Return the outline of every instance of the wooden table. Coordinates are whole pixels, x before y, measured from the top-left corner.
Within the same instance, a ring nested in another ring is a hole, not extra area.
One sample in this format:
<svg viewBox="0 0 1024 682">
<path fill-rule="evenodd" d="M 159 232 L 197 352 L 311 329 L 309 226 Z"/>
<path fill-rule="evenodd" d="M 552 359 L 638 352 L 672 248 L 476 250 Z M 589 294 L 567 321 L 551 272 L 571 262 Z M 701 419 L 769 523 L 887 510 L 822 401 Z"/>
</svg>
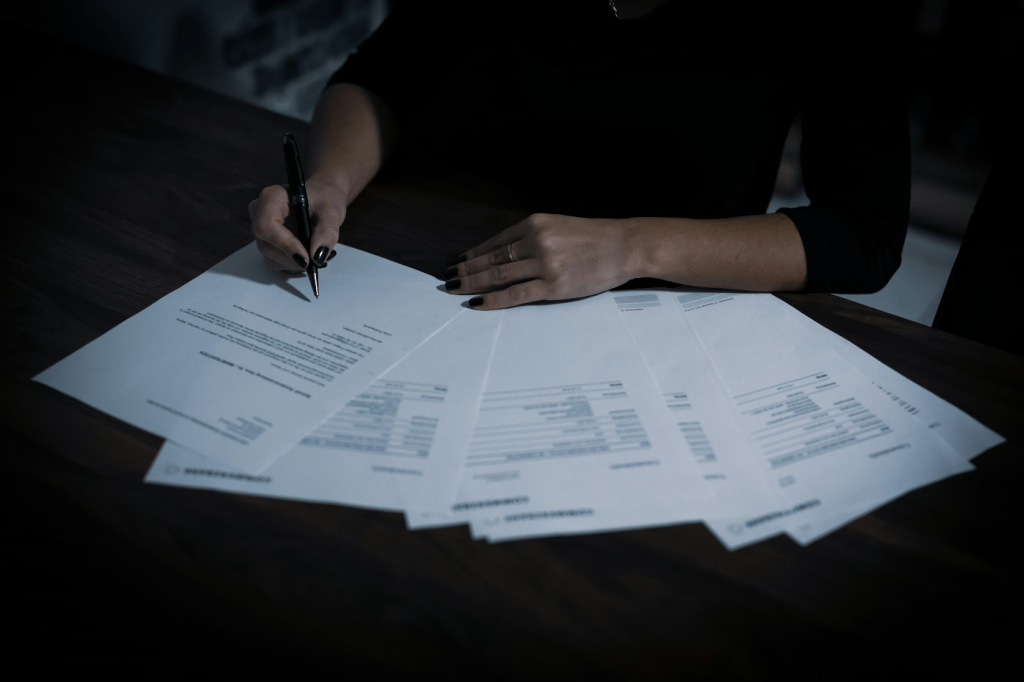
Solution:
<svg viewBox="0 0 1024 682">
<path fill-rule="evenodd" d="M 7 39 L 4 96 L 3 392 L 4 612 L 18 634 L 5 642 L 9 660 L 42 647 L 38 665 L 76 670 L 90 656 L 111 671 L 130 662 L 152 662 L 168 677 L 210 665 L 225 671 L 283 672 L 326 662 L 336 672 L 472 672 L 488 679 L 561 674 L 666 677 L 699 674 L 748 677 L 967 671 L 980 673 L 1000 662 L 1015 663 L 1024 593 L 1020 564 L 1024 360 L 828 295 L 785 295 L 782 299 L 1008 437 L 1008 442 L 979 458 L 977 470 L 913 492 L 805 549 L 782 537 L 731 553 L 700 525 L 488 545 L 472 541 L 464 528 L 409 532 L 399 514 L 142 484 L 161 440 L 32 381 L 31 377 L 205 270 L 250 241 L 247 205 L 262 186 L 282 181 L 281 134 L 291 130 L 303 141 L 308 125 L 47 39 L 18 44 Z M 432 273 L 444 269 L 449 257 L 530 212 L 530 204 L 480 182 L 406 163 L 388 169 L 349 210 L 346 243 Z"/>
</svg>

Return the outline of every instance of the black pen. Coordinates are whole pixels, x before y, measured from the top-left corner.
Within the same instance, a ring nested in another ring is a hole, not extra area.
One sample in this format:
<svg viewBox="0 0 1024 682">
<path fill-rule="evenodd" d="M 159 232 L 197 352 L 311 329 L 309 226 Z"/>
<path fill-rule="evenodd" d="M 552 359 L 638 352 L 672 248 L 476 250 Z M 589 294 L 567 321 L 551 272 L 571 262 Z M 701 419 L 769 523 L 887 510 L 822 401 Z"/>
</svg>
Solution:
<svg viewBox="0 0 1024 682">
<path fill-rule="evenodd" d="M 283 145 L 288 181 L 289 200 L 298 228 L 299 236 L 309 256 L 311 243 L 312 229 L 302 167 L 296 142 L 292 134 L 288 133 L 284 137 Z M 314 261 L 311 257 L 306 269 L 315 297 L 319 297 L 318 269 Z"/>
</svg>

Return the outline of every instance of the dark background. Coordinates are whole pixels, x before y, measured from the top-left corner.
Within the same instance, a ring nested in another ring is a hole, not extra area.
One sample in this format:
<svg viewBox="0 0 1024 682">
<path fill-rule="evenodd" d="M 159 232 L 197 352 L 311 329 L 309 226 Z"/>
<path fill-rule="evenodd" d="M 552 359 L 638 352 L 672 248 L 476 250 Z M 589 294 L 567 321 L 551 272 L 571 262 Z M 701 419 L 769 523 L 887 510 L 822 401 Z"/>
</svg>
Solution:
<svg viewBox="0 0 1024 682">
<path fill-rule="evenodd" d="M 13 17 L 55 36 L 306 121 L 310 119 L 315 101 L 328 77 L 386 16 L 390 0 L 221 0 L 213 3 L 200 0 L 150 0 L 136 3 L 119 0 L 41 0 L 17 5 Z M 1010 76 L 1014 60 L 1019 60 L 1023 1 L 918 0 L 910 2 L 879 3 L 879 20 L 899 25 L 905 38 L 907 98 L 913 153 L 912 225 L 953 237 L 962 235 L 999 144 L 1001 126 L 1021 124 L 1004 120 L 1005 101 L 1016 81 Z M 802 191 L 799 168 L 799 125 L 794 127 L 779 174 L 778 193 L 788 198 Z M 801 40 L 796 36 L 779 36 L 783 40 Z"/>
<path fill-rule="evenodd" d="M 235 643 L 225 649 L 195 633 L 207 633 L 203 625 L 176 620 L 173 605 L 179 588 L 144 556 L 132 556 L 121 538 L 109 536 L 75 515 L 72 506 L 57 500 L 47 505 L 46 518 L 25 518 L 16 500 L 48 495 L 46 490 L 25 481 L 15 498 L 4 496 L 3 612 L 19 634 L 6 645 L 13 654 L 38 661 L 41 669 L 87 670 L 91 664 L 161 661 L 148 677 L 179 677 L 181 671 L 208 665 L 221 672 L 259 669 L 259 651 L 240 651 Z M 330 74 L 383 17 L 388 5 L 384 0 L 229 0 L 213 3 L 184 0 L 154 0 L 144 3 L 72 0 L 20 3 L 13 17 L 59 37 L 299 118 L 308 118 L 317 94 Z M 1011 76 L 1014 59 L 1019 59 L 1022 3 L 1013 1 L 923 0 L 902 4 L 892 19 L 905 27 L 908 57 L 907 96 L 913 147 L 912 223 L 942 233 L 961 235 L 994 156 L 999 152 L 1002 126 L 1021 124 L 1004 118 L 1005 101 L 1021 84 Z M 790 144 L 780 172 L 778 192 L 799 193 L 798 145 Z M 125 592 L 124 583 L 138 584 L 138 572 L 148 572 L 150 590 Z"/>
</svg>

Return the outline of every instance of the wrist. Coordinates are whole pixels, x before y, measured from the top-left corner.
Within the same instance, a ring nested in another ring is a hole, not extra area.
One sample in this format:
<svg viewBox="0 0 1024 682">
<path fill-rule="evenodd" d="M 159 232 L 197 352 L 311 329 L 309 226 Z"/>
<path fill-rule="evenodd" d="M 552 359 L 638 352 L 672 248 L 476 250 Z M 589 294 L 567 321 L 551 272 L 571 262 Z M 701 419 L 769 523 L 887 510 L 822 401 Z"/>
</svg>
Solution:
<svg viewBox="0 0 1024 682">
<path fill-rule="evenodd" d="M 344 172 L 332 175 L 319 172 L 315 172 L 306 180 L 307 190 L 312 189 L 319 197 L 320 202 L 334 206 L 343 212 L 355 198 L 352 194 L 351 184 Z"/>
<path fill-rule="evenodd" d="M 624 221 L 626 229 L 627 239 L 626 273 L 630 279 L 643 278 L 653 278 L 671 280 L 677 278 L 682 264 L 679 257 L 669 242 L 670 231 L 666 231 L 665 219 L 653 218 L 632 218 Z M 676 225 L 673 232 L 678 232 L 682 226 Z"/>
</svg>

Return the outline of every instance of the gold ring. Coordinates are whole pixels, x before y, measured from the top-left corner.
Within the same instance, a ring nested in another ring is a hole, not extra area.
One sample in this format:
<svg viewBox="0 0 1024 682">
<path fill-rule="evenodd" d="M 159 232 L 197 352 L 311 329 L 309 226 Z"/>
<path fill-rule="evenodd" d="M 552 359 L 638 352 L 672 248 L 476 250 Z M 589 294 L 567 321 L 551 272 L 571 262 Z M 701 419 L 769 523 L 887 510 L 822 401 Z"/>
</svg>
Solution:
<svg viewBox="0 0 1024 682">
<path fill-rule="evenodd" d="M 508 248 L 508 252 L 509 262 L 516 262 L 516 259 L 513 253 L 512 247 L 512 243 L 510 243 L 507 248 Z"/>
</svg>

